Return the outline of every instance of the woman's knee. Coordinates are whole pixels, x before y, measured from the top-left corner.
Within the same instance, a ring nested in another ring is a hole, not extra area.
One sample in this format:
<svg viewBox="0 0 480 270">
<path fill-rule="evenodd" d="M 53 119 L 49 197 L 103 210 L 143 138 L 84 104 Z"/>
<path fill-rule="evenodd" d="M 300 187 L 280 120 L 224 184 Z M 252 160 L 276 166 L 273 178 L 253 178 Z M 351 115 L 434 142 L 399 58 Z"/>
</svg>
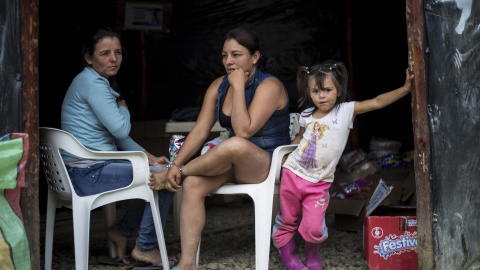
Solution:
<svg viewBox="0 0 480 270">
<path fill-rule="evenodd" d="M 232 154 L 238 155 L 245 151 L 249 151 L 246 149 L 248 149 L 249 141 L 243 138 L 237 137 L 232 137 L 227 140 L 224 141 L 220 144 L 215 147 L 219 147 L 220 152 L 224 153 L 229 156 Z"/>
<path fill-rule="evenodd" d="M 190 190 L 194 190 L 200 186 L 201 185 L 199 180 L 198 177 L 192 176 L 189 176 L 185 177 L 182 184 L 182 188 L 184 191 L 185 192 L 189 192 Z"/>
<path fill-rule="evenodd" d="M 183 191 L 183 196 L 192 197 L 197 197 L 202 198 L 202 199 L 208 195 L 209 194 L 205 191 L 204 190 L 204 183 L 201 177 L 193 176 L 187 176 L 183 181 L 182 187 Z"/>
</svg>

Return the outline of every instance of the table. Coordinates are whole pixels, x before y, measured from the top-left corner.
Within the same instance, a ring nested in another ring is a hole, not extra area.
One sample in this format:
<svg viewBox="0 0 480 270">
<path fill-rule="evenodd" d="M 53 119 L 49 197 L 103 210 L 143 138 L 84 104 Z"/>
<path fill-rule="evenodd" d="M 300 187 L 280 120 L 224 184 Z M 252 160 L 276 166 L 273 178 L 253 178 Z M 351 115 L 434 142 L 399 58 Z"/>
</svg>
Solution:
<svg viewBox="0 0 480 270">
<path fill-rule="evenodd" d="M 193 122 L 166 122 L 165 129 L 165 133 L 187 133 L 191 131 L 196 122 L 191 121 Z M 226 131 L 226 129 L 220 126 L 219 122 L 217 121 L 213 127 L 212 126 L 211 132 L 219 132 Z"/>
</svg>

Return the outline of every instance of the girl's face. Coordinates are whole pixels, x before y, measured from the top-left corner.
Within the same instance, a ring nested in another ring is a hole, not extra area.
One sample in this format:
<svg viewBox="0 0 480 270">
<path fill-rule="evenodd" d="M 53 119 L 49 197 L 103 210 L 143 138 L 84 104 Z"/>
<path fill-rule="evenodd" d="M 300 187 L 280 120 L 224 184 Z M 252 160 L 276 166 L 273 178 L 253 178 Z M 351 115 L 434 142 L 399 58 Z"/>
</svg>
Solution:
<svg viewBox="0 0 480 270">
<path fill-rule="evenodd" d="M 120 41 L 117 37 L 106 37 L 98 41 L 94 49 L 93 55 L 85 55 L 85 59 L 88 64 L 99 74 L 103 77 L 107 79 L 111 76 L 115 76 L 118 72 L 123 59 L 122 53 L 122 49 Z"/>
<path fill-rule="evenodd" d="M 310 97 L 320 113 L 324 115 L 328 114 L 335 106 L 337 97 L 341 95 L 337 90 L 331 78 L 327 77 L 323 83 L 324 89 L 320 89 L 320 88 L 316 83 L 314 76 L 310 76 L 308 83 L 310 93 Z"/>
<path fill-rule="evenodd" d="M 234 39 L 226 40 L 223 47 L 222 56 L 222 61 L 226 71 L 228 75 L 235 70 L 241 68 L 242 70 L 251 74 L 255 71 L 255 66 L 260 56 L 260 54 L 257 50 L 253 55 L 249 53 L 248 49 L 241 45 Z"/>
</svg>

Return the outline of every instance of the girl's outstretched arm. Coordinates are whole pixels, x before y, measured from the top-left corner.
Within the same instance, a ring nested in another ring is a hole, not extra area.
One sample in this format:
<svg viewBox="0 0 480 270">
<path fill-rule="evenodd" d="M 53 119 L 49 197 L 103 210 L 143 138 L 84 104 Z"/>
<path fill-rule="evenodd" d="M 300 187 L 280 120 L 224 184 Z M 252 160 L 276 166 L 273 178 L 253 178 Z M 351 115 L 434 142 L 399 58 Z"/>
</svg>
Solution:
<svg viewBox="0 0 480 270">
<path fill-rule="evenodd" d="M 360 114 L 364 113 L 383 108 L 389 105 L 403 97 L 409 93 L 411 89 L 411 82 L 415 75 L 410 75 L 408 68 L 407 67 L 406 73 L 406 77 L 405 84 L 401 87 L 392 91 L 379 95 L 375 98 L 363 101 L 359 101 L 355 102 L 354 109 L 354 114 Z"/>
</svg>

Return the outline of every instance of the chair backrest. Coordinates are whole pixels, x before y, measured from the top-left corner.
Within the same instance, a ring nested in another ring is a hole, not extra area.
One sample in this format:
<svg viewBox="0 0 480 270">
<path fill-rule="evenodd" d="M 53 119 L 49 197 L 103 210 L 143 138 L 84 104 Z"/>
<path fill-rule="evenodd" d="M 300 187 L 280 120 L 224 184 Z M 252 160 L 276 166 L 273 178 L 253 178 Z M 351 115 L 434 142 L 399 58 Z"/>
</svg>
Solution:
<svg viewBox="0 0 480 270">
<path fill-rule="evenodd" d="M 300 126 L 299 125 L 299 121 L 300 113 L 291 113 L 289 114 L 290 118 L 290 124 L 289 128 L 291 140 L 293 141 L 298 133 L 299 133 Z"/>
<path fill-rule="evenodd" d="M 71 201 L 73 189 L 68 173 L 60 153 L 61 149 L 65 150 L 74 148 L 83 147 L 69 132 L 57 129 L 40 127 L 40 159 L 44 169 L 46 178 L 50 189 L 56 194 L 58 198 L 67 201 Z"/>
</svg>

